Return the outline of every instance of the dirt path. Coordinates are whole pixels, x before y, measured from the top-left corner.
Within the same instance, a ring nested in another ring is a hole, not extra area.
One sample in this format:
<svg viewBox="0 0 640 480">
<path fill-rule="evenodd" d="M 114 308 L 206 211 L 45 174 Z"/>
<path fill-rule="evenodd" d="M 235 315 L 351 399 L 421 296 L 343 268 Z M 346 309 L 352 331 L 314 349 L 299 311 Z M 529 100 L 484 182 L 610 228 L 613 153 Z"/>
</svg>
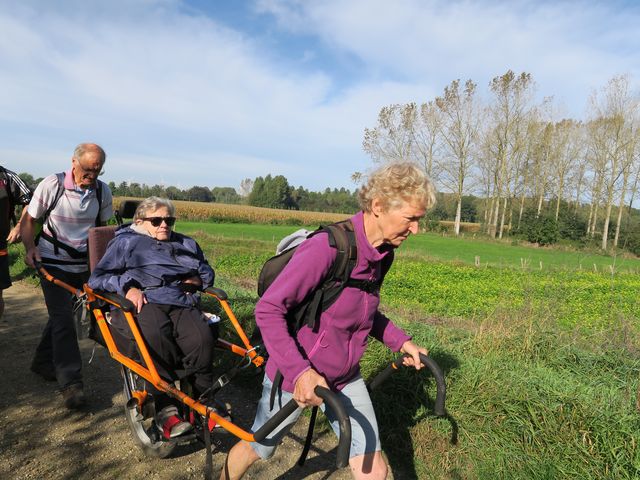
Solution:
<svg viewBox="0 0 640 480">
<path fill-rule="evenodd" d="M 93 479 L 200 479 L 204 478 L 205 452 L 199 444 L 180 448 L 177 456 L 164 460 L 147 457 L 134 445 L 123 412 L 122 384 L 117 363 L 110 358 L 105 349 L 97 347 L 91 364 L 87 365 L 94 344 L 87 340 L 80 342 L 84 363 L 85 391 L 91 403 L 83 412 L 70 412 L 63 407 L 55 383 L 47 382 L 29 371 L 30 360 L 46 320 L 46 311 L 40 289 L 23 282 L 19 282 L 5 292 L 6 310 L 0 322 L 0 373 L 2 394 L 0 398 L 0 479 Z M 271 461 L 257 463 L 245 478 L 249 480 L 294 479 L 306 478 L 340 480 L 350 478 L 348 469 L 334 470 L 336 439 L 331 431 L 317 437 L 304 468 L 295 466 L 306 431 L 306 422 L 301 420 Z M 229 392 L 236 414 L 241 416 L 245 429 L 252 418 L 255 392 Z M 229 447 L 235 442 L 229 435 L 221 435 L 222 446 L 214 455 L 214 472 L 219 472 Z M 245 404 L 235 406 L 239 397 Z"/>
</svg>

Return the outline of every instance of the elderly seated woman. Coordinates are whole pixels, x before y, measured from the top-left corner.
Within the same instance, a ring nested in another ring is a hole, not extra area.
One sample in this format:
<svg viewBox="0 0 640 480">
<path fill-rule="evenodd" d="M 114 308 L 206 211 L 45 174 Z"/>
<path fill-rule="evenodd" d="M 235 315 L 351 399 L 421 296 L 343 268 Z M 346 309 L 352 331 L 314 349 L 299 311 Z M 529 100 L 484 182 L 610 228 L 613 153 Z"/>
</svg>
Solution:
<svg viewBox="0 0 640 480">
<path fill-rule="evenodd" d="M 104 255 L 92 273 L 88 283 L 91 288 L 120 294 L 132 302 L 137 310 L 137 321 L 160 376 L 169 382 L 186 377 L 192 378 L 196 395 L 201 394 L 212 386 L 212 358 L 216 332 L 212 331 L 201 311 L 199 291 L 213 286 L 214 272 L 196 241 L 189 237 L 172 231 L 176 218 L 173 204 L 167 199 L 151 197 L 141 202 L 136 210 L 132 224 L 122 226 L 117 230 Z M 191 429 L 191 425 L 179 417 L 177 408 L 168 396 L 147 385 L 149 392 L 153 394 L 156 407 L 156 424 L 166 438 L 173 438 Z M 111 323 L 114 328 L 115 337 L 131 341 L 132 335 L 121 311 L 113 310 Z"/>
</svg>

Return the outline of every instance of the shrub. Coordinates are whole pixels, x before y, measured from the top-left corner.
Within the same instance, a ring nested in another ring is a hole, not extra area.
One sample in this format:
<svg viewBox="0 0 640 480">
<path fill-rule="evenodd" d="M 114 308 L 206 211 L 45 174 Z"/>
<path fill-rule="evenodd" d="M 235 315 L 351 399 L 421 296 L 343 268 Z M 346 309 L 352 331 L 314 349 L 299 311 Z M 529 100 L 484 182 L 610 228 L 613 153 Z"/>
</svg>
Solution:
<svg viewBox="0 0 640 480">
<path fill-rule="evenodd" d="M 530 209 L 524 212 L 520 228 L 518 233 L 522 234 L 529 242 L 536 243 L 543 245 L 549 245 L 557 242 L 559 235 L 558 223 L 553 218 L 544 215 L 536 216 L 536 212 Z"/>
</svg>

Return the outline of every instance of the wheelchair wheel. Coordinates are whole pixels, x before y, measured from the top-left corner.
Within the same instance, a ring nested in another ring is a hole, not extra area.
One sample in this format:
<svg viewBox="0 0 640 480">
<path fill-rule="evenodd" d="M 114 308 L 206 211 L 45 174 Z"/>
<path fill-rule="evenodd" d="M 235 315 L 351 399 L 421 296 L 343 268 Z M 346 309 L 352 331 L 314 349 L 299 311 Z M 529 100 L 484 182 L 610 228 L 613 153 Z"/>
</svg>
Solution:
<svg viewBox="0 0 640 480">
<path fill-rule="evenodd" d="M 133 397 L 132 392 L 137 390 L 142 389 L 143 380 L 137 375 L 126 367 L 122 367 L 122 371 L 124 387 L 125 405 L 124 409 L 126 418 L 135 442 L 143 451 L 147 455 L 158 458 L 165 458 L 171 455 L 177 444 L 164 439 L 154 424 L 154 409 L 150 402 L 140 411 L 135 402 L 131 401 Z"/>
</svg>

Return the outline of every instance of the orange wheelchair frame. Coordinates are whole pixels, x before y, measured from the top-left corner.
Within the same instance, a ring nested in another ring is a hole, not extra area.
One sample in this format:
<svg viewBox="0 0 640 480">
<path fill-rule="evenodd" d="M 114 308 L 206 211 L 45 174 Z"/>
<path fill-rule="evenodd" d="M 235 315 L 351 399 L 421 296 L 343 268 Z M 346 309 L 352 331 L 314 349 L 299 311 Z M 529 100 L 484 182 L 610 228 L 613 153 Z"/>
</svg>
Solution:
<svg viewBox="0 0 640 480">
<path fill-rule="evenodd" d="M 239 438 L 249 442 L 257 441 L 255 435 L 244 430 L 218 414 L 214 409 L 210 408 L 187 395 L 170 383 L 160 377 L 137 324 L 133 313 L 135 309 L 132 303 L 120 295 L 95 291 L 85 284 L 83 290 L 79 290 L 54 277 L 46 271 L 44 267 L 38 265 L 38 270 L 43 278 L 68 291 L 79 298 L 84 297 L 96 321 L 97 325 L 111 357 L 130 370 L 150 383 L 156 388 L 181 402 L 204 417 L 212 419 L 223 428 Z M 246 358 L 256 367 L 262 366 L 265 360 L 251 344 L 246 334 L 229 305 L 226 294 L 223 290 L 216 288 L 209 288 L 204 293 L 217 299 L 234 328 L 243 345 L 239 345 L 220 338 L 217 341 L 217 347 Z M 119 350 L 114 339 L 104 315 L 103 310 L 105 304 L 112 305 L 122 310 L 132 333 L 144 365 L 128 357 Z M 146 399 L 146 392 L 142 391 L 135 394 L 138 404 L 142 405 Z"/>
</svg>

